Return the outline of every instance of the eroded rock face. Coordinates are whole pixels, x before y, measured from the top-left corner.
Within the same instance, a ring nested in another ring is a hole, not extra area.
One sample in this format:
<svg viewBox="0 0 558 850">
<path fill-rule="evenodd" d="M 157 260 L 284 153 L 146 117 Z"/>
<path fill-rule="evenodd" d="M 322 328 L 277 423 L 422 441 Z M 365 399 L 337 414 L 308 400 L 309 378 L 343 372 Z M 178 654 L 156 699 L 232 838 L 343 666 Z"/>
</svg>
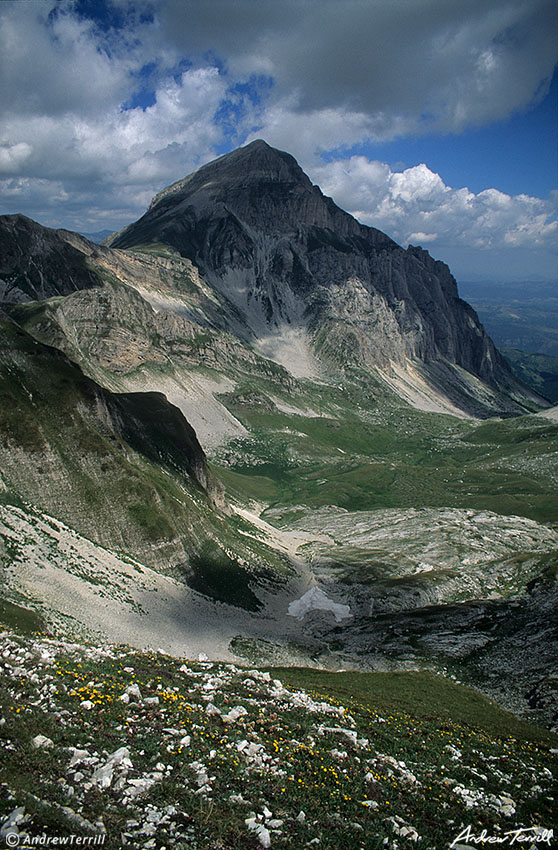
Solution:
<svg viewBox="0 0 558 850">
<path fill-rule="evenodd" d="M 343 365 L 389 368 L 391 364 L 404 364 L 410 359 L 424 366 L 431 384 L 441 380 L 429 366 L 440 362 L 464 369 L 493 389 L 522 394 L 473 309 L 459 298 L 456 283 L 446 265 L 431 258 L 427 251 L 411 246 L 405 251 L 379 230 L 362 225 L 314 187 L 292 157 L 258 140 L 207 165 L 156 196 L 146 214 L 115 237 L 111 245 L 120 249 L 159 242 L 168 245 L 193 262 L 203 276 L 244 315 L 246 338 L 254 338 L 287 326 L 303 326 L 309 333 L 319 355 Z M 455 375 L 457 402 L 464 391 Z M 519 409 L 511 402 L 508 412 Z"/>
</svg>

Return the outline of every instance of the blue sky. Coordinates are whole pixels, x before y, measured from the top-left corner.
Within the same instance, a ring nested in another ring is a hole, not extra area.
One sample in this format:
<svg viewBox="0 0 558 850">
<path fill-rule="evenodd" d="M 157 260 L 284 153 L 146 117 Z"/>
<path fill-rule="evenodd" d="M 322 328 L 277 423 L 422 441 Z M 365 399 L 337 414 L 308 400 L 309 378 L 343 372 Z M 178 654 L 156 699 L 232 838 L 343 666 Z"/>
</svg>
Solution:
<svg viewBox="0 0 558 850">
<path fill-rule="evenodd" d="M 27 3 L 5 0 L 0 5 L 0 213 L 22 212 L 47 225 L 86 231 L 118 229 L 141 215 L 156 192 L 218 155 L 258 137 L 293 154 L 314 182 L 363 222 L 384 230 L 402 244 L 420 244 L 449 265 L 458 279 L 557 279 L 558 109 L 557 51 L 558 9 L 552 0 L 295 0 L 48 0 Z"/>
<path fill-rule="evenodd" d="M 416 135 L 384 143 L 363 145 L 362 152 L 371 157 L 389 163 L 392 168 L 401 169 L 424 162 L 434 171 L 439 173 L 445 184 L 456 187 L 465 186 L 477 193 L 485 189 L 495 187 L 511 195 L 523 193 L 545 198 L 558 187 L 558 75 L 555 71 L 549 91 L 540 103 L 522 109 L 508 118 L 479 127 L 473 127 L 459 133 Z"/>
</svg>

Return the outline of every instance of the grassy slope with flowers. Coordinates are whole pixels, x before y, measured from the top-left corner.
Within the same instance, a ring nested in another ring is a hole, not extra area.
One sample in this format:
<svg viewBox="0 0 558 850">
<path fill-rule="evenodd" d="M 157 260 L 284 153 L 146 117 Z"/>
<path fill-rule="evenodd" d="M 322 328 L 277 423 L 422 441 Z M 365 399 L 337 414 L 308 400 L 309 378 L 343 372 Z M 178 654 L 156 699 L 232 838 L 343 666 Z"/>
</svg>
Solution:
<svg viewBox="0 0 558 850">
<path fill-rule="evenodd" d="M 0 706 L 1 765 L 0 836 L 13 828 L 32 835 L 93 835 L 106 830 L 105 848 L 201 848 L 223 850 L 317 846 L 332 850 L 416 846 L 438 850 L 449 845 L 465 825 L 472 824 L 476 834 L 532 826 L 551 827 L 556 820 L 557 737 L 507 716 L 488 701 L 463 688 L 445 682 L 446 698 L 443 702 L 430 677 L 410 683 L 361 673 L 351 695 L 349 676 L 316 678 L 316 671 L 261 671 L 205 661 L 187 662 L 157 653 L 140 653 L 127 647 L 81 645 L 36 634 L 22 635 L 6 629 L 1 635 Z M 463 723 L 463 716 L 480 716 L 478 700 L 484 702 L 488 728 L 506 729 L 506 736 L 497 736 L 478 723 Z M 319 693 L 284 687 L 290 674 L 295 685 L 317 687 Z M 415 713 L 414 695 L 423 694 Z"/>
</svg>

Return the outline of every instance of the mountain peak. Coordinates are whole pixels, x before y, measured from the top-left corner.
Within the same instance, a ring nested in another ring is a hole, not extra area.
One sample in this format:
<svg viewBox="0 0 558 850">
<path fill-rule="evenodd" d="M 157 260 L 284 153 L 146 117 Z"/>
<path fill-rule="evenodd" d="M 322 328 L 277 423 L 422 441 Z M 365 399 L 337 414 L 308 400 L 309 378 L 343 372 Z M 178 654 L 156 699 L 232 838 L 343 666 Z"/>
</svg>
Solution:
<svg viewBox="0 0 558 850">
<path fill-rule="evenodd" d="M 259 151 L 266 152 L 270 152 L 273 154 L 281 154 L 282 152 L 268 144 L 264 139 L 256 139 L 231 152 L 234 153 L 239 153 L 240 151 L 253 153 Z M 231 154 L 227 154 L 224 156 L 228 156 Z"/>
<path fill-rule="evenodd" d="M 288 153 L 274 148 L 262 139 L 257 139 L 202 166 L 197 170 L 179 181 L 164 189 L 153 198 L 150 209 L 158 205 L 161 201 L 184 194 L 190 195 L 194 192 L 216 186 L 233 188 L 243 186 L 249 183 L 299 183 L 309 188 L 313 185 L 293 156 Z"/>
<path fill-rule="evenodd" d="M 116 235 L 109 243 L 112 247 L 125 248 L 156 242 L 168 244 L 195 263 L 202 263 L 199 238 L 202 232 L 211 221 L 210 230 L 224 226 L 242 230 L 247 227 L 268 234 L 294 235 L 302 229 L 316 227 L 345 236 L 360 236 L 393 248 L 395 243 L 379 231 L 359 224 L 350 214 L 343 211 L 312 182 L 292 155 L 271 146 L 262 139 L 257 139 L 202 166 L 196 171 L 161 191 L 152 201 L 148 210 L 139 220 Z M 239 241 L 230 233 L 232 243 Z"/>
<path fill-rule="evenodd" d="M 287 152 L 274 148 L 262 139 L 258 139 L 225 155 L 203 167 L 200 172 L 210 170 L 223 179 L 227 171 L 237 179 L 248 178 L 252 180 L 277 180 L 283 182 L 303 182 L 311 185 L 308 178 L 294 157 Z"/>
</svg>

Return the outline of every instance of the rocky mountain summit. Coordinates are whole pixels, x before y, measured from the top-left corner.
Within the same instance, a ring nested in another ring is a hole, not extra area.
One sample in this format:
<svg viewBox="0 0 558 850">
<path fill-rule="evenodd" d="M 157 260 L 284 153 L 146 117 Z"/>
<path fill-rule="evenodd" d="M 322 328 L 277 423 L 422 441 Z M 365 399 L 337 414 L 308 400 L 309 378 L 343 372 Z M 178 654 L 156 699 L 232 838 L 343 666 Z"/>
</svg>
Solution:
<svg viewBox="0 0 558 850">
<path fill-rule="evenodd" d="M 159 313 L 161 308 L 193 324 L 180 330 L 180 335 L 192 337 L 192 328 L 231 334 L 246 350 L 279 364 L 295 377 L 312 378 L 352 369 L 370 371 L 397 394 L 418 408 L 477 416 L 518 414 L 546 402 L 517 381 L 489 338 L 471 307 L 459 298 L 455 281 L 446 265 L 416 246 L 405 250 L 379 230 L 360 224 L 314 186 L 293 157 L 259 140 L 220 158 L 159 193 L 144 216 L 99 246 L 74 233 L 48 230 L 22 216 L 0 216 L 0 300 L 11 305 L 104 286 L 105 294 L 93 300 L 106 303 L 108 282 L 117 280 L 135 288 Z M 138 302 L 125 308 L 126 318 L 119 323 L 122 331 L 138 308 Z M 92 300 L 77 299 L 81 318 L 92 307 Z M 99 331 L 98 321 L 88 336 Z M 151 345 L 151 356 L 161 357 Z"/>
<path fill-rule="evenodd" d="M 98 285 L 99 280 L 86 264 L 87 252 L 87 240 L 77 234 L 46 228 L 23 215 L 0 216 L 0 302 L 14 303 L 45 299 Z"/>
<path fill-rule="evenodd" d="M 156 244 L 168 246 L 197 266 L 202 277 L 229 302 L 229 327 L 295 372 L 309 372 L 308 359 L 292 350 L 295 341 L 322 359 L 341 365 L 380 369 L 399 390 L 414 370 L 431 389 L 461 410 L 478 413 L 520 412 L 517 403 L 502 394 L 516 395 L 520 405 L 530 394 L 519 386 L 470 307 L 458 297 L 457 285 L 445 264 L 433 260 L 427 252 L 411 245 L 406 251 L 379 230 L 360 224 L 313 185 L 293 157 L 258 140 L 205 166 L 157 195 L 144 216 L 108 241 L 112 247 L 126 249 Z"/>
</svg>

